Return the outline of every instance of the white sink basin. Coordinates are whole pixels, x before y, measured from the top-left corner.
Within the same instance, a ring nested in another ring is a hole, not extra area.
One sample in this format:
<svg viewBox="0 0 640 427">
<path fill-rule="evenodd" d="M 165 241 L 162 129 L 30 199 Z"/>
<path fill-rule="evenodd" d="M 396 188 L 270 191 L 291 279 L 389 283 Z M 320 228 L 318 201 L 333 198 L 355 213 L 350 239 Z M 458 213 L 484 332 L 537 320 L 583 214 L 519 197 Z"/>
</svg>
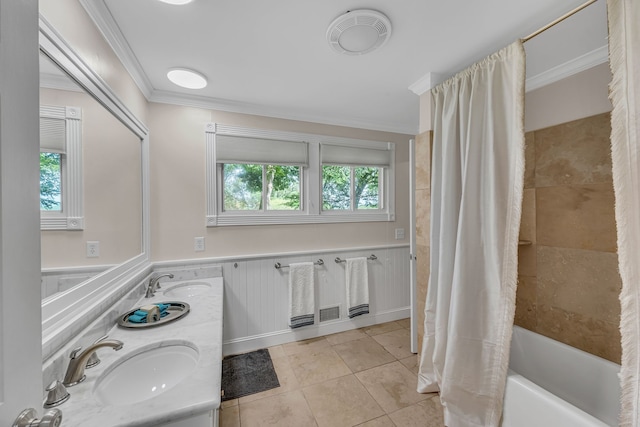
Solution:
<svg viewBox="0 0 640 427">
<path fill-rule="evenodd" d="M 193 347 L 182 343 L 173 343 L 166 345 L 142 348 L 142 350 L 117 361 L 97 380 L 93 392 L 97 399 L 104 404 L 113 405 L 126 405 L 150 399 L 172 388 L 191 373 L 196 367 L 200 353 Z"/>
<path fill-rule="evenodd" d="M 204 295 L 210 293 L 211 288 L 211 284 L 204 282 L 186 282 L 168 288 L 164 290 L 163 295 L 169 297 L 191 297 Z"/>
</svg>

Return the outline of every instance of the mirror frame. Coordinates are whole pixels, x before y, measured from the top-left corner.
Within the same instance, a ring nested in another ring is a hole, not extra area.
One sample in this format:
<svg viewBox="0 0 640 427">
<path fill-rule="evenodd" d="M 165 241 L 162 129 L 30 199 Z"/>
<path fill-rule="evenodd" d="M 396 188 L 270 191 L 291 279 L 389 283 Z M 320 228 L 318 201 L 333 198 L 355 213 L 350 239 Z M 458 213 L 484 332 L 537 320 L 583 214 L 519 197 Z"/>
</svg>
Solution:
<svg viewBox="0 0 640 427">
<path fill-rule="evenodd" d="M 39 41 L 40 51 L 97 101 L 135 134 L 141 140 L 142 180 L 142 241 L 140 254 L 70 289 L 42 300 L 42 329 L 43 359 L 50 357 L 56 350 L 106 310 L 105 302 L 121 297 L 136 284 L 134 279 L 143 274 L 150 268 L 149 185 L 149 130 L 124 104 L 103 79 L 88 66 L 66 42 L 56 30 L 40 14 L 39 21 Z"/>
</svg>

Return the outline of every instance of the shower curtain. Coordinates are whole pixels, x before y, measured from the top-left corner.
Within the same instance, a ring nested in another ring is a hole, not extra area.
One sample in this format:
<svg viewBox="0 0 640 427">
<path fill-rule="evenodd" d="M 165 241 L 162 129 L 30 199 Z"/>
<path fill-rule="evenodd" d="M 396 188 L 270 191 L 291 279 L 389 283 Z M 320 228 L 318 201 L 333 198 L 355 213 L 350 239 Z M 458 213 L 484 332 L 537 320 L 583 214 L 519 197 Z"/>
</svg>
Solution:
<svg viewBox="0 0 640 427">
<path fill-rule="evenodd" d="M 445 424 L 449 427 L 498 426 L 501 415 L 514 313 L 517 276 L 517 250 L 523 189 L 524 159 L 524 96 L 525 56 L 522 42 L 518 41 L 446 81 L 431 91 L 434 116 L 431 216 L 431 270 L 425 310 L 425 329 L 419 371 L 418 392 L 439 392 L 445 415 Z"/>
<path fill-rule="evenodd" d="M 613 78 L 610 87 L 610 97 L 613 107 L 611 117 L 612 131 L 611 138 L 616 221 L 617 225 L 619 269 L 622 281 L 622 288 L 620 296 L 621 306 L 621 320 L 622 354 L 620 379 L 622 392 L 621 405 L 620 426 L 640 426 L 640 349 L 640 263 L 638 258 L 640 251 L 640 2 L 636 0 L 607 0 L 607 6 L 609 29 L 609 59 Z"/>
</svg>

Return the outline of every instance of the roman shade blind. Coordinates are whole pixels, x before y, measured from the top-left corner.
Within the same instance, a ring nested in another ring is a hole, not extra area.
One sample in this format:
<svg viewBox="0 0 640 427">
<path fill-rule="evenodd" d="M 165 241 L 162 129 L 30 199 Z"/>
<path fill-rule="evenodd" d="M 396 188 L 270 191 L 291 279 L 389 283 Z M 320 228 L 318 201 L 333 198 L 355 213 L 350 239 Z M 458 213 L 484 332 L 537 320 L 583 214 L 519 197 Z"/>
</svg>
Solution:
<svg viewBox="0 0 640 427">
<path fill-rule="evenodd" d="M 216 163 L 220 163 L 235 164 L 239 163 L 248 164 L 270 164 L 299 166 L 308 167 L 308 144 L 305 142 L 300 142 L 266 139 L 250 137 L 223 135 L 217 134 L 215 143 L 216 149 Z"/>
<path fill-rule="evenodd" d="M 51 152 L 63 154 L 66 152 L 66 122 L 64 119 L 60 119 L 45 117 L 40 117 L 40 152 Z"/>
<path fill-rule="evenodd" d="M 356 147 L 341 145 L 321 144 L 321 158 L 323 164 L 354 166 L 366 166 L 389 167 L 391 163 L 391 151 L 388 149 L 383 149 L 364 147 Z"/>
</svg>

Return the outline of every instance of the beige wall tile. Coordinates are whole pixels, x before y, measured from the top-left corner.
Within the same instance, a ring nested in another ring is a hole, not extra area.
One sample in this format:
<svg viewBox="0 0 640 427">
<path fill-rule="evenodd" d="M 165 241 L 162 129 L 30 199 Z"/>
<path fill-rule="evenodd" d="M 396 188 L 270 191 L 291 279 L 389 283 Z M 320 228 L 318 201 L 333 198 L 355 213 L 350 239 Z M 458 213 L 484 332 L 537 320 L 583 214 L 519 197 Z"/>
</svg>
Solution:
<svg viewBox="0 0 640 427">
<path fill-rule="evenodd" d="M 617 255 L 612 253 L 548 247 L 538 245 L 537 301 L 539 305 L 562 309 L 567 311 L 598 320 L 615 323 L 619 321 L 620 307 L 618 297 L 621 287 L 621 281 L 618 271 Z"/>
<path fill-rule="evenodd" d="M 432 132 L 428 131 L 422 133 L 415 138 L 415 152 L 416 174 L 416 189 L 430 189 L 430 176 L 431 170 L 430 166 L 431 158 L 431 138 Z"/>
<path fill-rule="evenodd" d="M 423 189 L 415 191 L 416 209 L 416 240 L 417 244 L 429 246 L 430 232 L 430 189 Z"/>
<path fill-rule="evenodd" d="M 614 206 L 614 194 L 612 184 L 593 184 L 576 186 L 536 188 L 536 219 L 537 243 L 541 245 L 612 252 L 616 252 L 616 232 Z"/>
<path fill-rule="evenodd" d="M 536 278 L 534 277 L 519 276 L 516 298 L 516 307 L 514 323 L 515 324 L 532 331 L 536 331 L 537 321 L 537 289 Z"/>
<path fill-rule="evenodd" d="M 430 269 L 429 259 L 430 257 L 430 248 L 427 246 L 417 245 L 417 253 L 416 296 L 417 300 L 416 304 L 417 318 L 418 344 L 418 352 L 420 352 L 422 347 L 422 342 L 424 331 L 424 314 Z"/>
<path fill-rule="evenodd" d="M 536 187 L 542 187 L 560 185 L 572 185 L 612 182 L 610 150 L 610 113 L 605 113 L 540 130 L 535 132 L 535 179 Z"/>
<path fill-rule="evenodd" d="M 537 272 L 537 256 L 536 249 L 537 245 L 534 244 L 530 245 L 523 245 L 518 247 L 518 274 L 522 276 L 527 276 L 531 277 L 536 276 Z"/>
<path fill-rule="evenodd" d="M 522 209 L 519 240 L 527 240 L 533 243 L 536 242 L 536 198 L 535 199 L 536 190 L 533 188 L 529 189 L 525 189 L 523 193 Z"/>
<path fill-rule="evenodd" d="M 619 323 L 612 323 L 594 319 L 590 317 L 557 308 L 542 305 L 538 306 L 538 333 L 614 362 L 620 364 L 621 350 L 621 339 L 619 331 Z"/>
<path fill-rule="evenodd" d="M 524 189 L 535 188 L 535 141 L 534 132 L 527 132 L 525 135 L 525 162 L 524 185 Z"/>
</svg>

